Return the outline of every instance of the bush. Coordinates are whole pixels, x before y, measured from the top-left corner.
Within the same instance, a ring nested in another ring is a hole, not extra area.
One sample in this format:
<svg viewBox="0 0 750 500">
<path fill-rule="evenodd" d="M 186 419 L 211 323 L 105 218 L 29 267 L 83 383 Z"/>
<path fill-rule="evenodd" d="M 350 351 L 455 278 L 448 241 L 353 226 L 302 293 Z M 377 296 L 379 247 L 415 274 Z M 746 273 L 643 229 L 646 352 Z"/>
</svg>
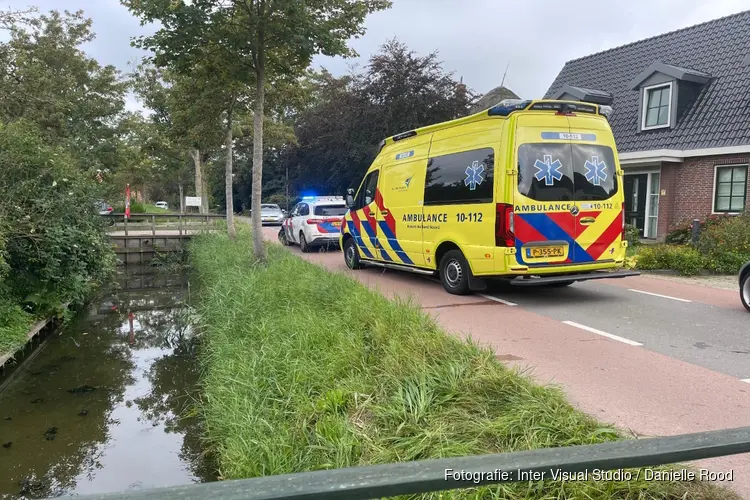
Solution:
<svg viewBox="0 0 750 500">
<path fill-rule="evenodd" d="M 131 214 L 138 213 L 147 213 L 146 205 L 142 203 L 138 202 L 131 201 L 130 210 Z M 125 213 L 125 206 L 123 202 L 113 206 L 115 212 L 120 213 Z"/>
<path fill-rule="evenodd" d="M 690 244 L 692 239 L 692 220 L 679 225 L 667 234 L 665 241 L 666 243 L 671 244 L 683 245 Z M 727 216 L 717 215 L 712 215 L 700 220 L 701 232 L 705 231 L 719 224 L 727 218 Z"/>
<path fill-rule="evenodd" d="M 705 256 L 708 269 L 714 272 L 726 274 L 736 274 L 745 262 L 750 261 L 750 213 L 742 215 L 722 218 L 721 220 L 702 229 L 698 247 Z"/>
<path fill-rule="evenodd" d="M 105 279 L 114 268 L 115 258 L 94 202 L 100 197 L 96 185 L 89 176 L 82 172 L 76 160 L 67 151 L 44 140 L 35 125 L 20 121 L 0 126 L 0 155 L 3 159 L 3 174 L 0 178 L 0 192 L 4 193 L 0 200 L 0 230 L 4 244 L 4 268 L 0 293 L 7 302 L 21 305 L 25 311 L 37 316 L 45 316 L 58 313 L 65 303 L 81 303 L 95 285 Z"/>
<path fill-rule="evenodd" d="M 625 238 L 628 243 L 629 247 L 636 247 L 641 244 L 640 239 L 640 233 L 637 227 L 630 224 L 626 224 L 624 234 Z"/>
<path fill-rule="evenodd" d="M 699 274 L 701 270 L 705 268 L 705 258 L 695 249 L 688 246 L 662 245 L 643 246 L 636 257 L 637 267 L 644 270 L 674 270 L 684 275 L 692 275 Z"/>
</svg>

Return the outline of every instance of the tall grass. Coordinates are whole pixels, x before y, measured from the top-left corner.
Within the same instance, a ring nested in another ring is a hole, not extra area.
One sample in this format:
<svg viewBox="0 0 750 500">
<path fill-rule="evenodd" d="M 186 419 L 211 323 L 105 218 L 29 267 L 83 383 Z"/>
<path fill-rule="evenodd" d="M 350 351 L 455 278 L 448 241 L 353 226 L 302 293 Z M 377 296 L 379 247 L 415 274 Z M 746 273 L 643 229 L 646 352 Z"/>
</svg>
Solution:
<svg viewBox="0 0 750 500">
<path fill-rule="evenodd" d="M 241 478 L 361 465 L 606 442 L 621 439 L 615 429 L 601 424 L 571 407 L 558 389 L 540 387 L 496 361 L 493 353 L 447 335 L 413 304 L 391 302 L 344 275 L 333 274 L 296 257 L 280 246 L 270 245 L 268 266 L 252 265 L 249 235 L 243 230 L 233 243 L 224 235 L 200 235 L 191 246 L 191 259 L 199 284 L 198 308 L 203 327 L 203 405 L 209 444 L 217 456 L 223 478 Z M 424 498 L 497 498 L 520 499 L 602 498 L 730 498 L 732 494 L 699 483 L 649 482 L 642 480 L 629 482 L 530 482 L 429 494 Z"/>
</svg>

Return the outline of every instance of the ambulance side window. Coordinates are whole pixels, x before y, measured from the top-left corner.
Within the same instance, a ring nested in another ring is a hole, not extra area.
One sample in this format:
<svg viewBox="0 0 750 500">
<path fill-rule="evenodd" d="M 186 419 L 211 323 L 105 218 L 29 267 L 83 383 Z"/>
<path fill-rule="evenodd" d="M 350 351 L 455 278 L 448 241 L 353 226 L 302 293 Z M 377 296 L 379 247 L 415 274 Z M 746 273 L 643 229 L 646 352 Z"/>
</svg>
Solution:
<svg viewBox="0 0 750 500">
<path fill-rule="evenodd" d="M 357 194 L 357 198 L 355 200 L 354 210 L 360 210 L 374 201 L 378 182 L 379 171 L 377 170 L 370 173 L 366 178 L 360 190 Z"/>
<path fill-rule="evenodd" d="M 490 148 L 483 148 L 469 151 L 432 157 L 428 161 L 425 183 L 424 205 L 443 205 L 485 203 L 493 203 L 494 171 L 494 150 Z"/>
<path fill-rule="evenodd" d="M 570 145 L 561 143 L 529 143 L 521 145 L 518 149 L 518 192 L 522 195 L 537 201 L 574 201 L 574 181 Z"/>
</svg>

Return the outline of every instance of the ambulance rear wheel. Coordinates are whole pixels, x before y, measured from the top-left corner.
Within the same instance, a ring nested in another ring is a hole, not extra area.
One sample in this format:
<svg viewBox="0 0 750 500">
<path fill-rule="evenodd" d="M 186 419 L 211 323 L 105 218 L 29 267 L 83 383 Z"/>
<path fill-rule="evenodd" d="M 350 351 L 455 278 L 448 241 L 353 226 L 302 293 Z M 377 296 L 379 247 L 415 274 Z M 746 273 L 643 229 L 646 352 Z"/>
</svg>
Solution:
<svg viewBox="0 0 750 500">
<path fill-rule="evenodd" d="M 469 275 L 470 271 L 468 263 L 460 250 L 451 250 L 442 257 L 439 267 L 440 277 L 445 290 L 449 293 L 457 295 L 465 295 L 470 293 L 469 284 Z"/>
<path fill-rule="evenodd" d="M 353 238 L 348 238 L 344 243 L 343 247 L 345 262 L 348 267 L 353 270 L 361 269 L 362 265 L 360 261 L 359 254 L 357 247 Z"/>
</svg>

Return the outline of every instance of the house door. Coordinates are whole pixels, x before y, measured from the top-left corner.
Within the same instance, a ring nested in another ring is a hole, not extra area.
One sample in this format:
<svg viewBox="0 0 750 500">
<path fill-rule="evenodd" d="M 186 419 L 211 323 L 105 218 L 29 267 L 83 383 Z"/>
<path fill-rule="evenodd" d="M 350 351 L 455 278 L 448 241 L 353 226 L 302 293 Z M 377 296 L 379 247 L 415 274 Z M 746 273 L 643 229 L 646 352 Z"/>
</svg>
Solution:
<svg viewBox="0 0 750 500">
<path fill-rule="evenodd" d="M 644 237 L 645 232 L 648 174 L 625 174 L 624 179 L 625 217 L 626 223 L 634 226 L 638 228 L 640 236 Z"/>
</svg>

